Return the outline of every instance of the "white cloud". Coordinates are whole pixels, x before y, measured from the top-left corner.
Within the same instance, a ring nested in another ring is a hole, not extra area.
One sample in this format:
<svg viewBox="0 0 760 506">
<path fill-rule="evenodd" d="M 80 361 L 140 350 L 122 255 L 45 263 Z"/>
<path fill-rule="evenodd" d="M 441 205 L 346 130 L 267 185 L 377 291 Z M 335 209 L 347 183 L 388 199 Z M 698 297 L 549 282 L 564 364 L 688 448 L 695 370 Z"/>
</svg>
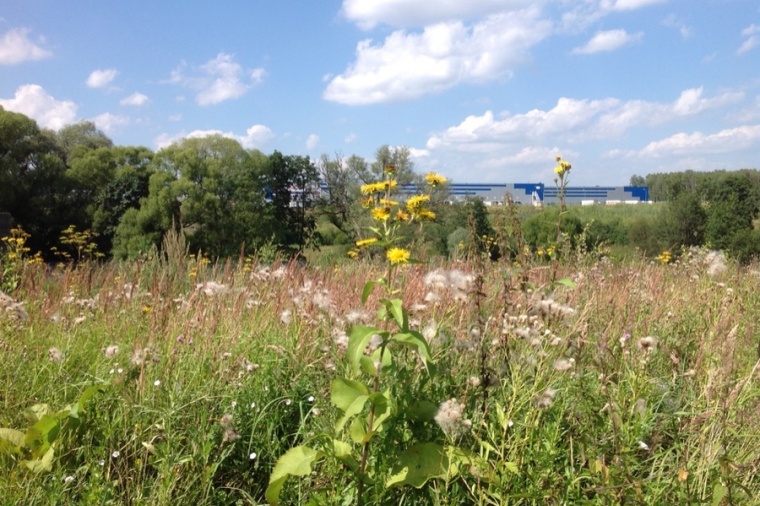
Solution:
<svg viewBox="0 0 760 506">
<path fill-rule="evenodd" d="M 136 92 L 131 95 L 120 100 L 120 105 L 141 106 L 146 104 L 150 100 L 147 96 L 139 92 Z"/>
<path fill-rule="evenodd" d="M 352 143 L 356 141 L 358 137 L 356 133 L 352 132 L 353 133 L 349 133 L 344 139 L 344 142 L 348 144 Z"/>
<path fill-rule="evenodd" d="M 601 0 L 600 7 L 605 10 L 618 11 L 634 10 L 651 5 L 661 3 L 667 2 L 667 0 Z"/>
<path fill-rule="evenodd" d="M 363 29 L 370 29 L 379 24 L 385 24 L 400 27 L 422 26 L 440 22 L 472 18 L 509 10 L 519 9 L 535 3 L 529 0 L 371 0 L 343 0 L 342 14 L 348 19 L 356 23 Z"/>
<path fill-rule="evenodd" d="M 572 53 L 577 54 L 592 54 L 600 52 L 607 52 L 616 50 L 625 45 L 641 40 L 643 37 L 643 33 L 631 34 L 622 29 L 613 30 L 598 32 L 583 46 L 572 49 Z"/>
<path fill-rule="evenodd" d="M 40 60 L 52 56 L 51 52 L 39 46 L 29 38 L 29 29 L 17 28 L 7 31 L 0 39 L 0 64 L 5 65 L 12 65 L 28 61 Z"/>
<path fill-rule="evenodd" d="M 380 44 L 375 44 L 369 39 L 360 42 L 356 49 L 356 61 L 343 73 L 331 79 L 322 96 L 327 100 L 352 105 L 390 102 L 414 99 L 426 94 L 440 92 L 461 83 L 476 83 L 511 77 L 512 67 L 528 58 L 528 49 L 547 36 L 550 30 L 550 23 L 542 19 L 536 7 L 517 12 L 506 12 L 490 16 L 470 27 L 461 22 L 444 22 L 425 27 L 421 33 L 410 33 L 402 30 L 394 31 Z"/>
<path fill-rule="evenodd" d="M 319 136 L 315 134 L 310 134 L 312 135 L 309 135 L 306 141 L 306 146 L 307 150 L 311 151 L 315 149 L 318 145 L 320 140 Z"/>
<path fill-rule="evenodd" d="M 275 136 L 271 129 L 263 125 L 253 125 L 247 129 L 245 135 L 238 135 L 231 132 L 224 132 L 220 130 L 195 130 L 189 133 L 181 133 L 174 135 L 162 134 L 156 138 L 155 143 L 159 150 L 186 138 L 202 138 L 214 135 L 220 135 L 224 137 L 236 140 L 246 149 L 259 148 L 268 142 L 272 140 Z"/>
<path fill-rule="evenodd" d="M 181 85 L 196 91 L 196 103 L 203 106 L 216 104 L 243 96 L 253 85 L 261 83 L 266 75 L 266 71 L 261 68 L 250 69 L 246 71 L 240 64 L 236 62 L 232 55 L 225 53 L 219 53 L 215 58 L 198 67 L 196 75 L 187 77 L 184 72 L 186 66 L 184 62 L 176 69 L 172 71 L 169 83 Z"/>
<path fill-rule="evenodd" d="M 96 70 L 92 72 L 89 76 L 86 81 L 86 85 L 91 88 L 101 88 L 106 86 L 112 82 L 116 77 L 118 75 L 118 71 L 114 69 L 105 69 L 101 70 Z"/>
<path fill-rule="evenodd" d="M 16 91 L 13 99 L 0 99 L 0 105 L 8 110 L 21 113 L 35 120 L 42 127 L 57 130 L 74 121 L 76 117 L 77 106 L 73 101 L 58 101 L 46 92 L 41 86 L 34 84 L 28 84 L 19 87 Z"/>
<path fill-rule="evenodd" d="M 584 99 L 560 98 L 552 109 L 546 110 L 535 109 L 521 114 L 505 113 L 498 118 L 491 111 L 465 118 L 461 123 L 429 137 L 426 148 L 433 150 L 454 150 L 466 152 L 489 152 L 506 148 L 558 140 L 569 142 L 616 138 L 632 128 L 657 125 L 680 118 L 693 116 L 710 109 L 717 109 L 740 101 L 745 97 L 742 92 L 728 91 L 713 97 L 704 97 L 703 88 L 686 89 L 671 103 L 650 102 L 641 100 L 622 101 L 614 98 L 592 100 Z"/>
<path fill-rule="evenodd" d="M 658 141 L 651 142 L 639 152 L 629 153 L 629 156 L 635 156 L 656 158 L 666 155 L 687 155 L 710 154 L 732 153 L 736 151 L 757 146 L 760 141 L 760 125 L 747 125 L 729 129 L 725 129 L 713 134 L 704 134 L 700 132 L 688 133 L 679 133 Z"/>
<path fill-rule="evenodd" d="M 130 124 L 130 121 L 128 117 L 116 115 L 109 113 L 103 113 L 91 119 L 99 129 L 108 134 L 113 133 L 118 127 Z"/>
<path fill-rule="evenodd" d="M 746 38 L 741 45 L 737 50 L 737 54 L 741 54 L 745 53 L 749 51 L 760 44 L 760 26 L 753 24 L 741 31 L 741 35 Z"/>
</svg>

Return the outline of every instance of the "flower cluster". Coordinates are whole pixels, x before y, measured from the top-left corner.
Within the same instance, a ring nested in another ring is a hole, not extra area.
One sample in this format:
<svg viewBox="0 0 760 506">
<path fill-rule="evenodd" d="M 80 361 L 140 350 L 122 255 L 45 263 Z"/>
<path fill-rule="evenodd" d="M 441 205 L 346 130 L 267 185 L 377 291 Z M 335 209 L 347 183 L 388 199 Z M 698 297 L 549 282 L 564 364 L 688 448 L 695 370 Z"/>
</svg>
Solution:
<svg viewBox="0 0 760 506">
<path fill-rule="evenodd" d="M 567 160 L 563 160 L 561 156 L 556 156 L 556 160 L 558 164 L 554 170 L 558 176 L 562 177 L 571 170 L 572 166 Z"/>
<path fill-rule="evenodd" d="M 408 263 L 411 255 L 409 251 L 394 244 L 400 239 L 397 233 L 400 226 L 408 226 L 416 222 L 421 223 L 434 220 L 437 214 L 429 208 L 430 195 L 424 194 L 414 195 L 410 197 L 403 203 L 393 198 L 393 193 L 399 186 L 398 181 L 393 177 L 397 171 L 395 165 L 385 165 L 382 180 L 362 185 L 360 189 L 362 194 L 366 196 L 362 201 L 362 205 L 369 210 L 371 216 L 378 225 L 368 228 L 373 232 L 374 237 L 363 238 L 355 243 L 355 247 L 348 252 L 348 256 L 357 259 L 365 248 L 372 246 L 379 246 L 385 248 L 386 258 L 391 266 Z M 425 175 L 425 180 L 432 189 L 443 184 L 447 179 L 443 176 L 432 172 Z"/>
</svg>

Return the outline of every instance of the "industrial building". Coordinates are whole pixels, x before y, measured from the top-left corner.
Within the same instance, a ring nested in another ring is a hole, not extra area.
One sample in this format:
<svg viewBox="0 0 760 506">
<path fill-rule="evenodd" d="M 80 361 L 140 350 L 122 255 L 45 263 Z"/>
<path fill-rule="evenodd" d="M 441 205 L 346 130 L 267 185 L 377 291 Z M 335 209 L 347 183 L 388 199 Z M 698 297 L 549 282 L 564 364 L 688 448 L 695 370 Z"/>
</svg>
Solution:
<svg viewBox="0 0 760 506">
<path fill-rule="evenodd" d="M 559 203 L 559 189 L 555 186 L 547 186 L 542 183 L 450 183 L 448 187 L 452 202 L 462 201 L 468 198 L 481 198 L 488 205 L 499 205 L 504 203 L 507 193 L 511 196 L 512 202 L 527 205 L 546 205 Z M 631 204 L 649 202 L 649 187 L 635 186 L 586 186 L 580 187 L 568 185 L 565 189 L 565 204 L 572 205 L 610 204 L 626 203 Z M 413 186 L 404 190 L 413 190 Z"/>
</svg>

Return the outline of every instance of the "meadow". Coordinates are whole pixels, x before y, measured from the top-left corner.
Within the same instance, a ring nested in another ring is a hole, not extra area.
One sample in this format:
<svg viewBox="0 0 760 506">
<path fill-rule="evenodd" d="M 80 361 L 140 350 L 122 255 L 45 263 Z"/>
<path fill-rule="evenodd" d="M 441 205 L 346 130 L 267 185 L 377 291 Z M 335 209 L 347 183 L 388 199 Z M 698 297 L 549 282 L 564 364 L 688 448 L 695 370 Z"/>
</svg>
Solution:
<svg viewBox="0 0 760 506">
<path fill-rule="evenodd" d="M 275 262 L 264 266 L 251 257 L 217 263 L 189 254 L 181 238 L 166 239 L 163 251 L 134 262 L 83 262 L 52 269 L 26 262 L 17 270 L 18 286 L 1 300 L 0 323 L 0 504 L 264 504 L 279 501 L 283 504 L 542 504 L 683 504 L 760 505 L 760 292 L 760 266 L 737 266 L 714 252 L 694 249 L 668 264 L 641 258 L 614 262 L 578 251 L 552 263 L 527 253 L 512 261 L 491 262 L 476 255 L 457 261 L 434 260 L 399 265 L 394 278 L 404 310 L 366 288 L 367 281 L 383 279 L 386 262 L 365 258 L 328 265 Z M 409 340 L 421 335 L 425 343 L 408 341 L 386 364 L 385 347 L 369 340 L 356 347 L 357 329 L 384 328 L 395 319 Z M 360 405 L 345 401 L 348 386 L 358 391 L 362 375 L 373 380 Z M 283 466 L 280 458 L 295 449 L 309 455 L 293 467 Z M 280 477 L 275 497 L 269 485 Z"/>
</svg>

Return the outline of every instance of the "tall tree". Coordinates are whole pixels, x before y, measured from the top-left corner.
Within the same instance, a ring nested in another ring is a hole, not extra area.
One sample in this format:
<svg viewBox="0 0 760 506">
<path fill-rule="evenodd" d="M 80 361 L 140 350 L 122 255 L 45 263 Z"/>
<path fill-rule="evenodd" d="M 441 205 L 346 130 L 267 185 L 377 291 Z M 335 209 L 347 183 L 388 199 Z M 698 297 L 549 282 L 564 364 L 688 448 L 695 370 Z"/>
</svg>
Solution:
<svg viewBox="0 0 760 506">
<path fill-rule="evenodd" d="M 299 252 L 317 240 L 316 223 L 313 210 L 319 191 L 319 171 L 308 157 L 296 156 L 285 156 L 276 150 L 269 158 L 264 177 L 267 191 L 270 196 L 269 213 L 272 219 L 272 234 L 281 250 Z"/>
</svg>

